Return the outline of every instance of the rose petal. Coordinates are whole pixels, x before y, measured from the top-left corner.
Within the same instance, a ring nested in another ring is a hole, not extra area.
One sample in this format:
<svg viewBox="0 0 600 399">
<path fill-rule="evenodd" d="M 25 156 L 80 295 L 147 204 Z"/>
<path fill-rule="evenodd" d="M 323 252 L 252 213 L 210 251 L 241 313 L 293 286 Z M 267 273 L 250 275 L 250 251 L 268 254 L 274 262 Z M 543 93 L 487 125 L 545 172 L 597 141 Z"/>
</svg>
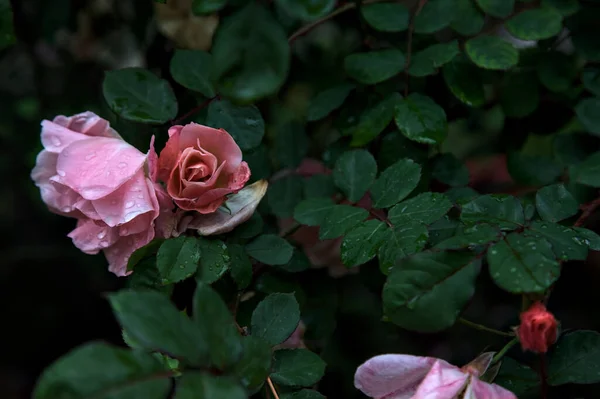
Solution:
<svg viewBox="0 0 600 399">
<path fill-rule="evenodd" d="M 67 235 L 73 240 L 74 245 L 86 254 L 97 254 L 102 249 L 106 248 L 115 243 L 118 237 L 115 231 L 107 226 L 100 225 L 89 219 L 78 219 L 77 227 Z"/>
<path fill-rule="evenodd" d="M 58 158 L 57 167 L 57 175 L 52 179 L 71 188 L 86 199 L 94 200 L 104 197 L 113 192 L 140 170 L 145 162 L 146 156 L 135 148 L 122 140 L 102 137 L 96 137 L 74 142 L 62 151 Z"/>
<path fill-rule="evenodd" d="M 360 390 L 368 396 L 377 399 L 383 398 L 390 399 L 411 399 L 418 386 L 438 359 L 433 358 L 404 355 L 387 354 L 374 357 L 359 366 L 355 373 L 354 382 L 355 387 Z"/>
<path fill-rule="evenodd" d="M 69 145 L 78 141 L 88 139 L 89 137 L 83 134 L 76 132 L 52 122 L 44 119 L 41 124 L 42 128 L 41 137 L 42 144 L 46 150 L 55 153 L 60 153 Z"/>
<path fill-rule="evenodd" d="M 216 129 L 206 126 L 194 123 L 190 123 L 182 128 L 179 143 L 180 149 L 188 147 L 194 147 L 199 140 L 200 144 L 203 149 L 216 156 L 219 162 L 227 162 L 224 172 L 227 174 L 234 173 L 238 168 L 242 160 L 242 153 L 239 147 L 229 133 L 222 129 Z"/>
<path fill-rule="evenodd" d="M 90 111 L 87 111 L 82 113 L 74 115 L 68 119 L 67 124 L 63 125 L 69 129 L 83 134 L 89 136 L 97 136 L 115 138 L 121 138 L 116 131 L 111 128 L 109 122 Z M 57 123 L 58 116 L 54 121 Z"/>
<path fill-rule="evenodd" d="M 489 367 L 493 359 L 495 352 L 485 352 L 480 355 L 475 359 L 468 364 L 462 367 L 461 370 L 477 377 L 479 377 L 484 374 Z"/>
<path fill-rule="evenodd" d="M 438 359 L 433 366 L 427 375 L 422 381 L 412 399 L 455 399 L 464 388 L 470 377 L 469 374 L 462 371 L 457 367 Z"/>
<path fill-rule="evenodd" d="M 154 134 L 151 138 L 149 149 L 147 156 L 149 175 L 150 179 L 154 182 L 156 181 L 158 172 L 158 156 L 154 147 L 155 138 Z"/>
<path fill-rule="evenodd" d="M 109 270 L 118 276 L 125 276 L 131 274 L 131 271 L 127 272 L 127 263 L 133 252 L 149 243 L 155 237 L 154 229 L 149 229 L 141 233 L 122 237 L 113 245 L 105 249 L 104 253 L 109 263 Z"/>
<path fill-rule="evenodd" d="M 226 204 L 230 211 L 230 213 L 225 210 L 219 209 L 213 213 L 205 215 L 198 215 L 185 227 L 191 229 L 196 229 L 200 235 L 207 235 L 220 234 L 232 231 L 235 227 L 249 219 L 256 209 L 260 201 L 265 194 L 269 183 L 265 180 L 260 180 L 246 187 L 228 199 Z M 182 231 L 180 227 L 179 231 Z"/>
<path fill-rule="evenodd" d="M 168 181 L 173 170 L 177 162 L 180 151 L 179 142 L 180 133 L 184 126 L 177 125 L 172 127 L 168 130 L 169 138 L 159 156 L 157 177 L 164 182 Z"/>
<path fill-rule="evenodd" d="M 479 379 L 473 377 L 464 394 L 464 399 L 517 399 L 517 396 L 511 392 L 495 384 L 489 384 L 479 380 Z"/>
<path fill-rule="evenodd" d="M 251 175 L 251 172 L 247 163 L 242 161 L 237 170 L 230 176 L 228 184 L 228 188 L 235 191 L 239 190 L 244 187 Z"/>
</svg>

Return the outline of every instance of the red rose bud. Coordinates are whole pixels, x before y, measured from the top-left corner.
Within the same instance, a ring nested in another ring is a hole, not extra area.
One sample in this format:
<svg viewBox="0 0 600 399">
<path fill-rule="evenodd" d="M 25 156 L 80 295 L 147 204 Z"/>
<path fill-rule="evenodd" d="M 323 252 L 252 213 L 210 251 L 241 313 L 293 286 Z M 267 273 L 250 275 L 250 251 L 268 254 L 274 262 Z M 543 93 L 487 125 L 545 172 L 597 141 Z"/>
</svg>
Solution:
<svg viewBox="0 0 600 399">
<path fill-rule="evenodd" d="M 520 314 L 521 323 L 517 331 L 518 336 L 523 350 L 528 350 L 533 352 L 542 353 L 547 352 L 549 346 L 556 342 L 557 336 L 557 322 L 553 314 L 547 311 L 545 306 L 540 302 L 536 302 L 526 311 Z"/>
</svg>

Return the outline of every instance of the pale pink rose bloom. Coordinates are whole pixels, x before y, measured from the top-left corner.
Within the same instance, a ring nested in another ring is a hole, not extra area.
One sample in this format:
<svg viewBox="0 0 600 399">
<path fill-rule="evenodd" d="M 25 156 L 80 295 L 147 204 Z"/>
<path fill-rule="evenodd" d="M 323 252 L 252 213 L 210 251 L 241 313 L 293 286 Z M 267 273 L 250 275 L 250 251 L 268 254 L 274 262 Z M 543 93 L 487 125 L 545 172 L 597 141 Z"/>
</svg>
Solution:
<svg viewBox="0 0 600 399">
<path fill-rule="evenodd" d="M 109 270 L 119 276 L 127 275 L 127 261 L 134 251 L 150 242 L 155 236 L 155 222 L 168 224 L 172 214 L 173 203 L 160 187 L 147 177 L 145 169 L 147 156 L 126 142 L 110 127 L 108 122 L 91 112 L 85 112 L 71 117 L 57 116 L 53 121 L 43 120 L 41 138 L 44 149 L 39 153 L 31 177 L 40 189 L 43 200 L 54 213 L 78 219 L 77 227 L 68 235 L 78 248 L 88 254 L 96 254 L 102 249 L 109 263 Z M 170 229 L 162 226 L 156 228 L 163 235 L 170 234 Z M 156 168 L 156 163 L 148 162 L 148 168 Z M 147 157 L 152 158 L 153 147 Z M 161 214 L 161 222 L 156 221 Z"/>
<path fill-rule="evenodd" d="M 194 211 L 204 214 L 213 213 L 224 203 L 228 195 L 237 192 L 243 188 L 250 176 L 250 171 L 247 163 L 242 161 L 242 152 L 231 136 L 224 129 L 217 129 L 193 123 L 183 126 L 178 125 L 169 128 L 169 138 L 164 149 L 161 151 L 158 162 L 158 178 L 166 183 L 167 191 L 177 205 L 183 210 Z"/>
<path fill-rule="evenodd" d="M 377 399 L 456 399 L 460 398 L 471 399 L 518 399 L 513 393 L 495 384 L 491 384 L 478 380 L 490 363 L 494 353 L 485 353 L 465 367 L 460 368 L 440 359 L 407 355 L 387 354 L 374 357 L 368 360 L 357 369 L 354 382 L 356 387 L 368 396 Z"/>
</svg>

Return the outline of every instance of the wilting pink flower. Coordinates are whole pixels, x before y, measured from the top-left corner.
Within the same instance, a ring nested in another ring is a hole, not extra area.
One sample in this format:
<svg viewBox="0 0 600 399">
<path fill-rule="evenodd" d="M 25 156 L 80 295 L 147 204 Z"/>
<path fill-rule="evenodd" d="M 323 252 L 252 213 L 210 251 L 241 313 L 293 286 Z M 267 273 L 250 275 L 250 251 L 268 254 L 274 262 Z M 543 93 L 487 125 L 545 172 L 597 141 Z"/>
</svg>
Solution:
<svg viewBox="0 0 600 399">
<path fill-rule="evenodd" d="M 174 126 L 169 129 L 169 138 L 164 149 L 161 151 L 158 162 L 158 178 L 166 183 L 167 192 L 181 209 L 206 214 L 214 212 L 224 203 L 228 195 L 237 192 L 244 187 L 250 176 L 250 171 L 246 162 L 242 162 L 242 152 L 229 133 L 222 129 L 216 129 L 193 123 L 183 126 Z"/>
<path fill-rule="evenodd" d="M 119 276 L 127 275 L 127 261 L 134 251 L 150 242 L 155 236 L 155 224 L 160 213 L 162 219 L 158 222 L 168 225 L 173 203 L 159 186 L 146 176 L 147 156 L 128 144 L 110 127 L 108 122 L 91 112 L 85 112 L 71 117 L 57 116 L 53 121 L 43 120 L 41 138 L 44 149 L 39 153 L 31 177 L 40 189 L 43 200 L 54 213 L 78 219 L 77 226 L 69 235 L 78 248 L 87 254 L 96 254 L 102 249 L 109 263 L 109 270 Z M 170 230 L 159 226 L 158 231 L 165 235 L 170 234 Z M 155 168 L 155 163 L 149 169 Z"/>
<path fill-rule="evenodd" d="M 519 338 L 523 350 L 527 350 L 539 353 L 544 353 L 548 351 L 549 346 L 555 343 L 557 339 L 558 329 L 558 324 L 553 314 L 547 311 L 545 306 L 540 302 L 536 302 L 526 311 L 520 314 L 521 323 L 517 330 L 517 334 Z"/>
<path fill-rule="evenodd" d="M 479 379 L 492 360 L 493 353 L 485 353 L 465 367 L 459 368 L 440 359 L 407 355 L 386 354 L 374 357 L 362 364 L 355 373 L 355 386 L 368 396 L 377 399 L 518 399 L 513 393 L 497 385 L 484 382 Z"/>
</svg>

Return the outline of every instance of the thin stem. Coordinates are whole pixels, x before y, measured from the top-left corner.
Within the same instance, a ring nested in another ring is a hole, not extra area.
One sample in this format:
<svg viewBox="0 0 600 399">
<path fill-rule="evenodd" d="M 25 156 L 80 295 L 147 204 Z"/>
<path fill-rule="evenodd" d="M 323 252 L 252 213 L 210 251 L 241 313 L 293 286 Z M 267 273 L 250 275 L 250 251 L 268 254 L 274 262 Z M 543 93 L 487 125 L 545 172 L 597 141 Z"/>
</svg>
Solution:
<svg viewBox="0 0 600 399">
<path fill-rule="evenodd" d="M 302 225 L 298 223 L 295 223 L 293 226 L 286 230 L 281 232 L 279 236 L 284 238 L 289 236 L 295 233 Z"/>
<path fill-rule="evenodd" d="M 545 356 L 543 353 L 539 355 L 540 366 L 539 370 L 540 382 L 540 387 L 541 399 L 545 399 L 547 398 L 547 394 L 548 388 L 547 380 L 546 361 Z"/>
<path fill-rule="evenodd" d="M 208 99 L 191 110 L 182 116 L 175 120 L 172 120 L 171 123 L 172 126 L 177 124 L 193 115 L 209 105 L 212 101 L 218 98 L 219 97 L 218 95 Z"/>
<path fill-rule="evenodd" d="M 519 342 L 518 338 L 516 337 L 515 337 L 505 345 L 500 351 L 496 353 L 492 360 L 492 364 L 497 363 L 513 346 Z"/>
<path fill-rule="evenodd" d="M 463 324 L 472 328 L 479 330 L 488 332 L 507 337 L 511 337 L 515 336 L 511 333 L 508 333 L 501 331 L 488 327 L 472 322 L 463 318 L 459 318 L 458 321 Z"/>
<path fill-rule="evenodd" d="M 369 209 L 369 214 L 381 221 L 386 223 L 389 227 L 393 228 L 394 227 L 392 223 L 385 217 L 383 217 L 375 212 L 373 209 Z"/>
<path fill-rule="evenodd" d="M 412 42 L 414 30 L 414 23 L 417 16 L 420 12 L 428 0 L 419 0 L 415 11 L 410 19 L 407 36 L 407 42 L 405 72 L 405 88 L 404 93 L 405 97 L 408 96 L 409 90 L 409 82 L 410 78 L 409 71 L 411 61 L 412 49 Z"/>
<path fill-rule="evenodd" d="M 574 227 L 580 227 L 584 225 L 587 220 L 595 211 L 599 206 L 600 208 L 600 195 L 599 197 L 592 201 L 588 203 L 581 206 L 581 208 L 583 212 L 582 213 L 577 220 L 574 225 Z"/>
<path fill-rule="evenodd" d="M 267 377 L 267 382 L 272 393 L 275 399 L 280 399 L 274 385 L 271 380 L 270 377 Z"/>
</svg>

